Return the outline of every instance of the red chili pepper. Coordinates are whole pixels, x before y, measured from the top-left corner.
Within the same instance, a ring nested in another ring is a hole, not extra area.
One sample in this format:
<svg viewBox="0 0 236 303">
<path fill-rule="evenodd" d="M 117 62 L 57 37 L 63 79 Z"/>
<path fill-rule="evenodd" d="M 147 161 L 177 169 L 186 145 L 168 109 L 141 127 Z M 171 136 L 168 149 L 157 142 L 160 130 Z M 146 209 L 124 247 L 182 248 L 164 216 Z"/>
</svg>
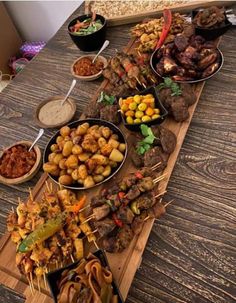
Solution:
<svg viewBox="0 0 236 303">
<path fill-rule="evenodd" d="M 133 64 L 131 63 L 130 63 L 125 66 L 125 70 L 128 74 L 129 70 L 133 67 Z"/>
<path fill-rule="evenodd" d="M 112 217 L 115 223 L 118 227 L 122 227 L 123 226 L 123 222 L 119 219 L 118 218 L 115 212 L 114 214 L 113 212 Z"/>
<path fill-rule="evenodd" d="M 135 177 L 138 179 L 142 179 L 143 177 L 143 175 L 138 171 L 136 172 L 135 173 Z"/>
<path fill-rule="evenodd" d="M 170 10 L 168 9 L 164 9 L 163 11 L 164 23 L 163 27 L 162 32 L 158 41 L 155 49 L 157 49 L 161 47 L 163 45 L 168 34 L 171 26 L 172 20 L 172 14 Z"/>
<path fill-rule="evenodd" d="M 125 193 L 123 192 L 119 192 L 118 195 L 119 199 L 123 199 L 125 195 Z"/>
</svg>

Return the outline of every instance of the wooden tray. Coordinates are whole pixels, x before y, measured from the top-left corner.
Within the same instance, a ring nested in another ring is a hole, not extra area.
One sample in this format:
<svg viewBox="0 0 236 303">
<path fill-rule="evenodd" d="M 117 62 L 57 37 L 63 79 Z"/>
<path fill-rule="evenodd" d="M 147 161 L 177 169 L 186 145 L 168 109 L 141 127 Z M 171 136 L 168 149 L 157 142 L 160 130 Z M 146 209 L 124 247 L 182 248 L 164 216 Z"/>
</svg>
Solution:
<svg viewBox="0 0 236 303">
<path fill-rule="evenodd" d="M 133 239 L 129 247 L 121 253 L 113 254 L 107 254 L 108 260 L 115 279 L 120 290 L 122 296 L 125 300 L 137 269 L 138 269 L 142 259 L 142 255 L 154 222 L 154 220 L 148 220 L 144 225 L 141 233 Z M 20 274 L 15 264 L 15 255 L 16 247 L 11 241 L 8 233 L 6 233 L 0 241 L 0 270 L 3 274 L 0 278 L 0 282 L 9 287 L 13 287 L 15 290 L 15 285 L 21 284 L 23 289 L 19 292 L 26 294 L 26 302 L 31 303 L 44 302 L 48 303 L 53 302 L 47 289 L 45 289 L 41 284 L 42 294 L 37 292 L 37 299 L 31 295 L 26 279 Z M 177 123 L 171 118 L 167 118 L 163 124 L 167 128 L 174 132 L 177 138 L 177 144 L 174 152 L 170 155 L 166 169 L 164 171 L 168 176 L 160 182 L 158 187 L 163 191 L 167 188 L 168 182 L 175 164 L 193 115 L 205 83 L 205 82 L 197 84 L 194 88 L 197 96 L 197 102 L 190 107 L 189 108 L 189 118 L 185 121 L 181 123 Z M 34 198 L 39 201 L 41 195 L 44 190 L 46 180 L 53 184 L 53 188 L 57 188 L 57 185 L 44 173 L 32 191 Z M 105 184 L 106 187 L 116 179 L 120 179 L 128 173 L 136 170 L 129 157 L 129 152 L 124 165 L 114 179 Z M 87 190 L 86 194 L 88 199 L 97 194 L 103 185 Z M 105 79 L 101 86 L 91 102 L 96 102 L 99 92 L 109 83 Z M 136 45 L 135 40 L 131 40 L 128 45 L 124 50 L 126 52 L 130 52 Z M 120 125 L 121 128 L 124 132 L 124 126 Z M 125 128 L 125 133 L 129 133 L 128 132 Z M 82 114 L 81 119 L 85 116 Z M 34 286 L 37 290 L 37 285 Z"/>
<path fill-rule="evenodd" d="M 144 18 L 151 17 L 158 17 L 162 15 L 162 13 L 163 9 L 155 9 L 157 10 L 153 10 L 144 12 L 137 12 L 137 14 L 127 15 L 117 16 L 110 18 L 107 19 L 107 22 L 108 26 L 115 26 L 134 23 L 142 21 Z M 176 4 L 170 7 L 171 10 L 177 12 L 188 12 L 196 8 L 201 7 L 205 7 L 213 5 L 220 6 L 228 6 L 232 5 L 235 1 L 222 1 L 208 0 L 204 1 L 200 0 L 193 1 L 188 1 L 188 3 L 178 4 Z M 91 5 L 94 1 L 85 0 L 85 11 L 86 15 L 87 13 L 91 12 Z M 120 1 L 114 1 L 117 2 L 122 2 Z"/>
</svg>

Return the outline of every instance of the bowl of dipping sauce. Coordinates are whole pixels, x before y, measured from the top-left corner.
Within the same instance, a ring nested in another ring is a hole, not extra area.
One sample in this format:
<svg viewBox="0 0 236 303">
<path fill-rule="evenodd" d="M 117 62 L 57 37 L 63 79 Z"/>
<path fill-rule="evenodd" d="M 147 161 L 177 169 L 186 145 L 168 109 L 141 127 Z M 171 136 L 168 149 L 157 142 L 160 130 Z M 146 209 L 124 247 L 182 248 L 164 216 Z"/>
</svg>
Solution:
<svg viewBox="0 0 236 303">
<path fill-rule="evenodd" d="M 106 58 L 102 56 L 98 56 L 94 63 L 92 63 L 93 59 L 94 59 L 95 55 L 85 55 L 80 57 L 74 61 L 71 67 L 71 72 L 74 77 L 81 80 L 87 81 L 91 81 L 97 79 L 102 75 L 103 69 L 107 67 L 108 63 Z"/>
<path fill-rule="evenodd" d="M 66 124 L 74 117 L 76 110 L 76 105 L 74 100 L 70 97 L 67 100 L 62 106 L 61 103 L 65 96 L 53 96 L 55 97 L 50 97 L 50 98 L 43 101 L 37 108 L 35 114 L 35 118 L 37 123 L 40 127 L 47 128 L 55 128 L 60 127 Z"/>
<path fill-rule="evenodd" d="M 20 141 L 3 150 L 3 151 L 0 155 L 0 183 L 8 185 L 19 184 L 27 181 L 31 179 L 38 171 L 40 167 L 41 163 L 41 151 L 37 145 L 34 146 L 31 151 L 28 151 L 30 146 L 31 146 L 32 142 L 28 141 Z"/>
</svg>

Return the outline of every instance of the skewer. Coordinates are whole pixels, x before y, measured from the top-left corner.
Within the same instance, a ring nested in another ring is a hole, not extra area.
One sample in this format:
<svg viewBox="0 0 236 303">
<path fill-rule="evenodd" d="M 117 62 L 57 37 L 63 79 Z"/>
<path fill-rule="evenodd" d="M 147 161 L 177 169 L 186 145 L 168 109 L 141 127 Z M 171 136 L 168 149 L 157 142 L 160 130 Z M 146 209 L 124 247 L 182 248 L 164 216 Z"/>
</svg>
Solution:
<svg viewBox="0 0 236 303">
<path fill-rule="evenodd" d="M 95 240 L 93 242 L 97 250 L 99 250 L 99 247 Z"/>
<path fill-rule="evenodd" d="M 15 211 L 13 205 L 11 209 L 14 214 Z"/>
<path fill-rule="evenodd" d="M 37 276 L 37 283 L 39 292 L 41 292 L 41 289 L 39 276 Z"/>
<path fill-rule="evenodd" d="M 90 215 L 86 220 L 81 223 L 82 224 L 86 223 L 93 219 L 95 217 L 92 213 L 91 217 Z"/>
<path fill-rule="evenodd" d="M 28 275 L 27 276 L 27 281 L 28 281 L 31 293 L 33 296 L 33 292 L 31 283 Z"/>
<path fill-rule="evenodd" d="M 156 183 L 160 181 L 165 178 L 167 174 L 166 173 L 154 179 L 153 180 L 154 183 Z"/>
<path fill-rule="evenodd" d="M 56 269 L 60 268 L 59 267 L 58 261 L 56 259 Z"/>
<path fill-rule="evenodd" d="M 45 181 L 45 183 L 48 193 L 52 192 L 50 190 L 50 188 L 48 182 L 49 181 Z"/>
<path fill-rule="evenodd" d="M 33 281 L 32 272 L 30 272 L 29 275 L 30 275 L 30 279 L 32 287 L 33 293 L 35 291 Z"/>
<path fill-rule="evenodd" d="M 73 263 L 75 262 L 75 261 L 72 254 L 70 254 L 70 257 Z"/>
<path fill-rule="evenodd" d="M 172 200 L 171 200 L 164 205 L 165 208 L 170 204 L 175 201 L 174 200 L 173 198 Z"/>
<path fill-rule="evenodd" d="M 88 205 L 79 210 L 79 213 L 84 211 L 85 209 L 90 208 L 90 205 Z"/>
<path fill-rule="evenodd" d="M 155 170 L 158 166 L 160 166 L 162 162 L 158 162 L 158 163 L 151 167 L 151 170 Z"/>
<path fill-rule="evenodd" d="M 46 290 L 47 288 L 46 277 L 45 273 L 43 273 L 43 277 L 45 288 Z"/>
<path fill-rule="evenodd" d="M 33 195 L 30 187 L 29 190 L 30 200 L 33 201 L 34 199 L 33 200 Z"/>
<path fill-rule="evenodd" d="M 86 236 L 90 236 L 88 235 L 93 234 L 99 231 L 97 230 L 99 229 L 95 229 L 95 230 L 86 234 Z"/>
<path fill-rule="evenodd" d="M 50 183 L 50 191 L 53 192 L 53 185 L 54 184 Z"/>
<path fill-rule="evenodd" d="M 164 191 L 156 195 L 155 198 L 159 198 L 157 197 L 164 195 L 167 191 L 165 189 Z"/>
<path fill-rule="evenodd" d="M 148 87 L 142 82 L 143 87 L 146 89 Z"/>
<path fill-rule="evenodd" d="M 138 78 L 136 76 L 135 78 L 136 80 L 141 87 L 142 85 L 142 84 Z"/>
</svg>

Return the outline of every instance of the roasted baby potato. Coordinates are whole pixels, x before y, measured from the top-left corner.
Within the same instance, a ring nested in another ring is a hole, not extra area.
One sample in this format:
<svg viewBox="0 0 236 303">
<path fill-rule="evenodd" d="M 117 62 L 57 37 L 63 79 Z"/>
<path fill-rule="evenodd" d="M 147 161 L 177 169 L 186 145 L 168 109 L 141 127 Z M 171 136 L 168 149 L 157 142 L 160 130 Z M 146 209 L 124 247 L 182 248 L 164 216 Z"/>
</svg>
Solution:
<svg viewBox="0 0 236 303">
<path fill-rule="evenodd" d="M 72 154 L 78 155 L 82 153 L 83 151 L 82 147 L 79 145 L 74 145 L 72 148 Z"/>
<path fill-rule="evenodd" d="M 103 127 L 102 132 L 102 136 L 107 139 L 108 138 L 111 136 L 112 132 L 108 127 Z"/>
<path fill-rule="evenodd" d="M 111 166 L 109 165 L 107 165 L 104 170 L 102 174 L 102 176 L 107 177 L 111 174 Z"/>
<path fill-rule="evenodd" d="M 48 157 L 49 162 L 53 162 L 53 160 L 56 154 L 55 152 L 51 153 L 50 153 Z"/>
<path fill-rule="evenodd" d="M 101 149 L 101 154 L 105 156 L 109 156 L 113 148 L 110 144 L 105 144 Z"/>
<path fill-rule="evenodd" d="M 101 149 L 105 144 L 106 146 L 107 142 L 105 138 L 101 137 L 98 139 L 98 144 Z"/>
<path fill-rule="evenodd" d="M 58 144 L 52 144 L 50 148 L 51 151 L 54 152 L 58 151 L 59 149 L 59 148 Z"/>
<path fill-rule="evenodd" d="M 53 158 L 53 161 L 52 162 L 56 164 L 57 166 L 62 159 L 63 159 L 63 155 L 60 153 L 56 154 Z"/>
<path fill-rule="evenodd" d="M 124 153 L 126 149 L 126 147 L 125 143 L 120 143 L 118 147 L 118 148 L 120 152 Z"/>
<path fill-rule="evenodd" d="M 108 158 L 105 157 L 105 156 L 97 154 L 96 154 L 92 156 L 92 159 L 96 160 L 98 165 L 106 165 L 108 162 Z"/>
<path fill-rule="evenodd" d="M 111 138 L 110 138 L 108 142 L 108 144 L 112 146 L 112 148 L 118 148 L 118 147 L 120 143 L 117 141 Z"/>
<path fill-rule="evenodd" d="M 92 176 L 88 176 L 84 181 L 83 185 L 84 183 L 84 187 L 88 188 L 93 186 L 94 184 L 95 186 L 95 183 Z"/>
<path fill-rule="evenodd" d="M 67 168 L 66 163 L 67 158 L 64 158 L 60 160 L 59 163 L 59 168 L 62 169 L 66 169 Z"/>
<path fill-rule="evenodd" d="M 83 164 L 79 166 L 78 170 L 79 178 L 82 179 L 86 179 L 88 175 L 88 174 L 87 170 L 86 165 Z"/>
<path fill-rule="evenodd" d="M 102 182 L 104 180 L 104 176 L 102 175 L 94 175 L 93 178 L 94 182 L 97 183 Z"/>
<path fill-rule="evenodd" d="M 70 155 L 67 159 L 65 163 L 68 168 L 72 168 L 74 169 L 78 167 L 78 157 L 75 155 Z"/>
<path fill-rule="evenodd" d="M 95 174 L 99 175 L 103 173 L 104 169 L 104 167 L 100 165 L 98 166 L 97 166 L 94 172 Z"/>
<path fill-rule="evenodd" d="M 68 185 L 72 184 L 73 180 L 71 176 L 69 175 L 63 175 L 59 177 L 58 182 L 63 185 Z"/>
<path fill-rule="evenodd" d="M 72 153 L 73 143 L 72 141 L 66 141 L 64 145 L 62 153 L 64 157 L 67 157 Z"/>
<path fill-rule="evenodd" d="M 89 153 L 84 153 L 86 152 L 83 153 L 78 155 L 78 159 L 82 162 L 84 162 L 90 158 L 91 154 Z"/>
<path fill-rule="evenodd" d="M 54 163 L 47 162 L 43 164 L 43 170 L 48 173 L 52 174 L 53 172 L 57 171 L 58 167 L 58 166 Z"/>
<path fill-rule="evenodd" d="M 78 135 L 82 135 L 86 134 L 89 127 L 89 123 L 84 123 L 82 124 L 77 127 L 76 134 Z"/>
<path fill-rule="evenodd" d="M 64 137 L 69 136 L 69 135 L 71 131 L 71 130 L 69 126 L 64 126 L 60 129 L 60 133 L 62 137 Z"/>
<path fill-rule="evenodd" d="M 123 154 L 118 150 L 117 149 L 113 149 L 109 157 L 109 159 L 115 162 L 122 162 L 124 158 Z"/>
</svg>

